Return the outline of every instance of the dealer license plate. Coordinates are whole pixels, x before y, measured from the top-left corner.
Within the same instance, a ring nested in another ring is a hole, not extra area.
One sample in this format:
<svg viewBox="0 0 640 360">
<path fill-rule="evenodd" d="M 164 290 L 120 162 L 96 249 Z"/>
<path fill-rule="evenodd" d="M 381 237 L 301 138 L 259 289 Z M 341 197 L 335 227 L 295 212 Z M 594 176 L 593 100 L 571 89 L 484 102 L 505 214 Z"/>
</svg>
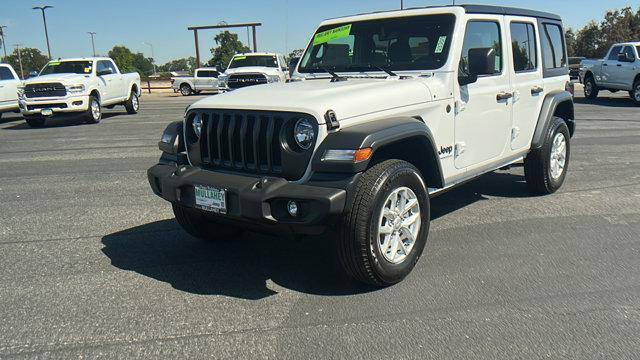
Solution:
<svg viewBox="0 0 640 360">
<path fill-rule="evenodd" d="M 204 210 L 223 214 L 227 212 L 226 205 L 226 189 L 220 189 L 208 186 L 198 185 L 194 185 L 195 197 L 195 202 L 196 208 Z"/>
<path fill-rule="evenodd" d="M 46 116 L 51 116 L 53 113 L 52 109 L 48 108 L 46 108 L 41 110 L 41 115 Z"/>
</svg>

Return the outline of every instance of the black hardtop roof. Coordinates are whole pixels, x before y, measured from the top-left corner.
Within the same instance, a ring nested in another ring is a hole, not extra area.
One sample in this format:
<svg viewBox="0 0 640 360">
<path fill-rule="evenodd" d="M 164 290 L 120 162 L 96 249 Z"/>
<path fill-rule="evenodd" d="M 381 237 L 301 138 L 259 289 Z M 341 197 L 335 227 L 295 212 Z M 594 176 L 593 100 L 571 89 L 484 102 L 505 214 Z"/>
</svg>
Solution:
<svg viewBox="0 0 640 360">
<path fill-rule="evenodd" d="M 466 13 L 475 14 L 494 14 L 543 18 L 558 21 L 562 21 L 561 17 L 555 14 L 534 10 L 510 7 L 485 5 L 465 4 L 459 5 L 442 5 L 436 6 L 414 7 L 408 8 L 401 10 L 390 10 L 378 11 L 367 13 L 362 13 L 353 16 L 399 11 L 421 9 L 441 8 L 456 7 L 460 7 L 464 8 Z M 340 17 L 346 17 L 345 15 Z"/>
</svg>

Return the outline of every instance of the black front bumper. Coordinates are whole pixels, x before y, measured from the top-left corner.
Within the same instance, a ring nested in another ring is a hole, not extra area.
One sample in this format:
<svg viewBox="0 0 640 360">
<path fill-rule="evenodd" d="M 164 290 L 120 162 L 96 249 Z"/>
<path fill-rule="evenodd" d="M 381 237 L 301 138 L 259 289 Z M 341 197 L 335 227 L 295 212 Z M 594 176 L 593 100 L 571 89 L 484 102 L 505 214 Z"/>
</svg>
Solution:
<svg viewBox="0 0 640 360">
<path fill-rule="evenodd" d="M 209 171 L 188 165 L 160 164 L 151 167 L 148 171 L 148 179 L 154 193 L 170 202 L 195 209 L 195 198 L 194 185 L 210 186 L 226 190 L 226 214 L 209 213 L 219 221 L 233 223 L 260 231 L 275 232 L 286 230 L 296 234 L 317 234 L 323 232 L 325 228 L 343 212 L 346 200 L 346 189 L 309 185 L 293 184 L 281 178 L 267 177 L 255 177 Z M 287 210 L 287 203 L 291 200 L 296 201 L 300 210 L 298 216 L 291 216 Z"/>
</svg>

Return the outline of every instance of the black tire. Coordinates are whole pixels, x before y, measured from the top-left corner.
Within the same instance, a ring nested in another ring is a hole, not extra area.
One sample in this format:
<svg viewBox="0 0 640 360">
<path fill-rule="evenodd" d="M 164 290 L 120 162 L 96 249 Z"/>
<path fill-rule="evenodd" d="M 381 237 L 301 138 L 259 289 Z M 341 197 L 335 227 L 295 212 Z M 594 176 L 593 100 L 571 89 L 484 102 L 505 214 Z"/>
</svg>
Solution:
<svg viewBox="0 0 640 360">
<path fill-rule="evenodd" d="M 184 96 L 189 96 L 193 94 L 193 91 L 190 85 L 185 83 L 186 84 L 181 84 L 180 89 L 180 93 Z"/>
<path fill-rule="evenodd" d="M 99 99 L 96 95 L 89 95 L 89 106 L 87 111 L 84 116 L 86 123 L 95 124 L 99 123 L 102 117 L 102 110 L 101 105 Z M 97 115 L 93 110 L 93 105 L 97 105 Z"/>
<path fill-rule="evenodd" d="M 139 98 L 137 92 L 133 90 L 132 89 L 129 98 L 125 103 L 124 105 L 126 110 L 128 114 L 134 114 L 138 113 L 139 107 Z"/>
<path fill-rule="evenodd" d="M 634 83 L 633 88 L 629 93 L 630 96 L 633 101 L 636 105 L 640 105 L 640 80 L 638 80 Z"/>
<path fill-rule="evenodd" d="M 545 135 L 542 147 L 538 149 L 531 150 L 525 159 L 524 164 L 524 170 L 527 186 L 532 193 L 542 195 L 554 193 L 561 187 L 565 179 L 567 173 L 570 157 L 570 135 L 569 130 L 564 120 L 558 117 L 554 117 Z M 564 158 L 564 165 L 559 176 L 552 176 L 551 161 L 553 143 L 557 134 L 562 134 L 564 138 L 566 150 L 566 154 Z"/>
<path fill-rule="evenodd" d="M 421 255 L 427 240 L 430 217 L 430 206 L 426 186 L 417 169 L 409 163 L 401 160 L 386 160 L 365 171 L 354 188 L 356 192 L 345 209 L 338 233 L 336 246 L 339 261 L 346 273 L 356 280 L 377 286 L 389 286 L 402 280 L 411 272 Z M 401 263 L 393 263 L 385 258 L 380 249 L 378 234 L 379 219 L 388 196 L 396 189 L 402 187 L 407 187 L 413 191 L 417 198 L 420 209 L 420 217 L 421 225 L 413 247 Z"/>
<path fill-rule="evenodd" d="M 26 117 L 25 120 L 30 127 L 35 128 L 40 128 L 44 126 L 46 121 L 44 117 Z"/>
<path fill-rule="evenodd" d="M 189 208 L 176 204 L 172 204 L 173 211 L 177 222 L 186 232 L 192 236 L 203 240 L 210 241 L 230 240 L 242 234 L 242 229 L 217 222 L 211 217 L 197 210 Z"/>
<path fill-rule="evenodd" d="M 1 111 L 0 113 L 0 119 L 2 119 L 2 117 L 3 113 Z"/>
<path fill-rule="evenodd" d="M 585 98 L 590 99 L 596 99 L 598 96 L 599 90 L 594 79 L 592 75 L 590 75 L 586 77 L 584 86 L 584 90 Z"/>
</svg>

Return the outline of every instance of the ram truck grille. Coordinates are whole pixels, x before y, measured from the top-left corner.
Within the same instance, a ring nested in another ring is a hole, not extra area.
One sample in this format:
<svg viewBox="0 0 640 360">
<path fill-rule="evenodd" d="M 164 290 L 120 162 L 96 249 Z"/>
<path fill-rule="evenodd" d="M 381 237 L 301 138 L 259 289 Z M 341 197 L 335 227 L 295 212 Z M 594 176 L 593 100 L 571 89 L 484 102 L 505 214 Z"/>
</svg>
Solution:
<svg viewBox="0 0 640 360">
<path fill-rule="evenodd" d="M 263 176 L 278 176 L 293 180 L 302 176 L 311 157 L 312 150 L 304 151 L 294 149 L 287 144 L 287 138 L 296 120 L 303 116 L 309 117 L 309 115 L 293 113 L 231 110 L 194 110 L 187 115 L 186 131 L 187 149 L 192 165 L 211 170 L 228 170 L 234 172 L 253 174 Z M 193 119 L 198 113 L 202 118 L 202 128 L 200 137 L 196 136 L 192 126 Z"/>
<path fill-rule="evenodd" d="M 262 84 L 266 84 L 268 82 L 266 76 L 262 74 L 256 73 L 251 74 L 234 74 L 230 75 L 227 81 L 227 86 L 232 89 L 235 89 L 250 86 Z"/>
<path fill-rule="evenodd" d="M 24 93 L 27 98 L 53 97 L 63 97 L 67 94 L 65 86 L 60 83 L 43 83 L 39 84 L 30 84 L 25 86 Z"/>
</svg>

